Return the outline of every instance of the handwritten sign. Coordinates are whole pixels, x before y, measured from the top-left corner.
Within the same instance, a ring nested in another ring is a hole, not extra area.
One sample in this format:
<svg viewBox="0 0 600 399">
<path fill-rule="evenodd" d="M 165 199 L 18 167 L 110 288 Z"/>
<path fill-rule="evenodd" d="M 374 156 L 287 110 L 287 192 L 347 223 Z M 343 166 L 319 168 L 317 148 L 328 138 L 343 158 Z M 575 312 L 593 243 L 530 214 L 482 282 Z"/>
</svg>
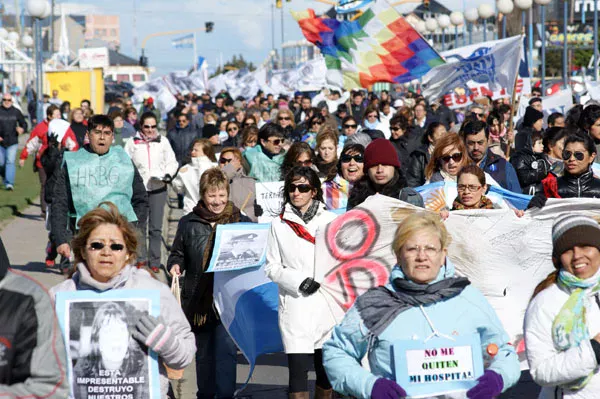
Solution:
<svg viewBox="0 0 600 399">
<path fill-rule="evenodd" d="M 263 213 L 258 219 L 258 223 L 270 223 L 274 218 L 278 217 L 282 210 L 283 198 L 283 188 L 284 182 L 280 181 L 278 182 L 256 182 L 256 197 L 257 203 L 261 206 Z"/>
<path fill-rule="evenodd" d="M 397 383 L 404 388 L 410 397 L 415 398 L 443 395 L 453 392 L 465 391 L 476 385 L 477 378 L 483 374 L 483 361 L 479 334 L 474 334 L 467 336 L 457 336 L 455 340 L 444 338 L 434 338 L 426 342 L 415 340 L 409 340 L 396 341 L 393 346 L 396 375 Z"/>
</svg>

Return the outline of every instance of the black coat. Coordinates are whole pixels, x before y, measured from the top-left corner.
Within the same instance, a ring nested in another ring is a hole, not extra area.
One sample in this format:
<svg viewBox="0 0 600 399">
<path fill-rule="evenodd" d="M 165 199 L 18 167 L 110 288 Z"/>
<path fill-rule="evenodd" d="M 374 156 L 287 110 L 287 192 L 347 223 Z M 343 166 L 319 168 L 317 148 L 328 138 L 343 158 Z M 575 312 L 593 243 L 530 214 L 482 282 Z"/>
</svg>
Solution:
<svg viewBox="0 0 600 399">
<path fill-rule="evenodd" d="M 396 176 L 388 183 L 378 190 L 372 182 L 366 176 L 354 185 L 350 192 L 350 193 L 347 205 L 347 211 L 363 203 L 368 197 L 377 193 L 403 201 L 419 207 L 424 207 L 424 201 L 420 194 L 411 188 L 407 187 L 405 178 L 400 170 L 396 169 Z"/>
<path fill-rule="evenodd" d="M 414 148 L 415 144 L 413 140 L 405 134 L 405 135 L 397 139 L 390 138 L 389 140 L 394 146 L 398 155 L 400 162 L 401 167 L 406 174 L 409 165 L 410 155 Z"/>
<path fill-rule="evenodd" d="M 558 178 L 553 174 L 549 176 L 556 179 L 556 187 L 559 198 L 600 198 L 600 179 L 594 177 L 592 169 L 587 172 L 578 176 L 571 175 L 565 171 L 563 176 Z M 528 208 L 533 207 L 541 207 L 545 202 L 547 197 L 544 190 L 541 190 L 533 197 L 528 206 Z M 544 180 L 544 183 L 548 184 L 549 180 Z"/>
<path fill-rule="evenodd" d="M 408 166 L 406 173 L 406 178 L 408 187 L 418 187 L 426 183 L 425 173 L 425 169 L 430 160 L 431 156 L 428 150 L 428 145 L 423 144 L 414 150 L 410 155 Z"/>
<path fill-rule="evenodd" d="M 3 140 L 0 144 L 5 148 L 18 143 L 18 134 L 16 130 L 18 126 L 26 130 L 27 130 L 27 124 L 22 113 L 18 109 L 13 106 L 6 108 L 0 105 L 0 136 Z"/>
<path fill-rule="evenodd" d="M 181 166 L 185 158 L 189 157 L 190 147 L 193 141 L 198 138 L 201 138 L 201 135 L 193 128 L 190 123 L 186 128 L 176 128 L 169 131 L 167 135 L 167 138 L 175 154 L 176 158 Z"/>
<path fill-rule="evenodd" d="M 533 195 L 539 191 L 543 190 L 542 185 L 542 181 L 548 174 L 550 170 L 550 165 L 544 154 L 535 154 L 531 149 L 524 149 L 517 152 L 511 156 L 510 161 L 516 171 L 518 179 L 524 194 Z"/>
</svg>

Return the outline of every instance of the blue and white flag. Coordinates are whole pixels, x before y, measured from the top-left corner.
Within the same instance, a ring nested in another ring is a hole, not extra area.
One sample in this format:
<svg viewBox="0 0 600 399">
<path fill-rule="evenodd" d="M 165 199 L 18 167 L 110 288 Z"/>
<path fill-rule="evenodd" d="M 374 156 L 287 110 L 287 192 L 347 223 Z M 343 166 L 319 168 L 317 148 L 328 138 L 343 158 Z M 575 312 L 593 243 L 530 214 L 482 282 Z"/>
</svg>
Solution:
<svg viewBox="0 0 600 399">
<path fill-rule="evenodd" d="M 174 48 L 193 48 L 194 42 L 194 34 L 188 34 L 190 35 L 183 36 L 179 38 L 172 40 L 172 44 Z"/>
<path fill-rule="evenodd" d="M 448 63 L 434 67 L 422 78 L 423 93 L 424 97 L 431 100 L 437 99 L 449 91 L 461 87 L 468 90 L 471 82 L 480 83 L 487 83 L 492 91 L 502 88 L 508 88 L 511 93 L 519 70 L 521 61 L 523 41 L 521 35 L 510 38 L 469 46 L 462 49 L 461 53 L 471 54 L 466 57 L 457 53 L 447 59 Z"/>
</svg>

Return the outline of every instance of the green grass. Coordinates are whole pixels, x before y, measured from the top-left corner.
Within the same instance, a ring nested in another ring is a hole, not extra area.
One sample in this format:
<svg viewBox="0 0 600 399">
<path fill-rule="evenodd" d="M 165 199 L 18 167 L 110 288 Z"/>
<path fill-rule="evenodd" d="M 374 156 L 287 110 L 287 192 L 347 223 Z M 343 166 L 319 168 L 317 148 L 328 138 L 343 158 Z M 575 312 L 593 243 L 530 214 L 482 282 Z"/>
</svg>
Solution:
<svg viewBox="0 0 600 399">
<path fill-rule="evenodd" d="M 15 182 L 15 186 L 13 191 L 8 191 L 4 189 L 4 185 L 0 185 L 0 221 L 10 218 L 19 214 L 24 209 L 32 204 L 39 197 L 40 189 L 38 174 L 33 172 L 33 164 L 34 160 L 32 156 L 28 158 L 23 168 L 18 167 L 18 162 L 20 151 L 17 155 L 17 168 Z"/>
</svg>

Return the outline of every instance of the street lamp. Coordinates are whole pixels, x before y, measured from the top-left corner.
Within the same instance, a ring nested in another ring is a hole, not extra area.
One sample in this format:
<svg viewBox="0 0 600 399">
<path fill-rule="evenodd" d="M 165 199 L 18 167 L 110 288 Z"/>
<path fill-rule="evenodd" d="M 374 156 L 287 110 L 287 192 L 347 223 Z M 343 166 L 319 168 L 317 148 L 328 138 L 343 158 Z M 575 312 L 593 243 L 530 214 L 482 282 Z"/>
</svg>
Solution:
<svg viewBox="0 0 600 399">
<path fill-rule="evenodd" d="M 546 95 L 546 84 L 545 80 L 546 70 L 545 66 L 546 50 L 546 39 L 545 16 L 545 6 L 551 2 L 551 0 L 535 0 L 535 3 L 540 6 L 541 20 L 541 27 L 542 37 L 540 41 L 541 53 L 541 88 L 543 95 Z M 597 41 L 597 32 L 594 36 Z M 593 23 L 597 24 L 597 20 Z M 537 48 L 537 41 L 536 46 Z"/>
<path fill-rule="evenodd" d="M 48 17 L 51 12 L 51 6 L 48 0 L 27 0 L 26 7 L 28 13 L 35 20 L 34 25 L 35 49 L 36 77 L 36 92 L 37 96 L 36 117 L 38 123 L 44 120 L 43 103 L 43 74 L 42 51 L 42 47 L 41 20 Z"/>
<path fill-rule="evenodd" d="M 533 62 L 532 58 L 533 54 L 533 34 L 532 11 L 531 9 L 533 4 L 533 0 L 515 0 L 515 4 L 518 8 L 522 10 L 522 27 L 524 31 L 526 23 L 525 19 L 526 15 L 526 11 L 529 10 L 529 14 L 527 30 L 528 44 L 528 67 L 531 77 Z"/>
<path fill-rule="evenodd" d="M 464 16 L 465 18 L 469 23 L 468 29 L 469 33 L 469 44 L 472 44 L 472 36 L 473 24 L 478 20 L 479 16 L 478 10 L 475 8 L 470 8 L 465 11 Z"/>
<path fill-rule="evenodd" d="M 445 29 L 450 26 L 451 23 L 450 18 L 448 15 L 442 14 L 437 19 L 438 24 L 441 29 L 442 33 L 442 51 L 445 51 Z"/>
<path fill-rule="evenodd" d="M 487 40 L 487 19 L 491 17 L 494 13 L 494 9 L 493 8 L 490 4 L 487 4 L 483 3 L 485 4 L 480 4 L 478 8 L 478 13 L 479 17 L 483 20 L 483 26 L 484 30 L 483 39 L 485 43 Z"/>
<path fill-rule="evenodd" d="M 430 33 L 430 38 L 433 42 L 434 33 L 438 28 L 438 23 L 436 19 L 430 18 L 425 21 L 425 24 L 427 29 Z"/>
<path fill-rule="evenodd" d="M 462 12 L 458 11 L 455 11 L 450 14 L 450 19 L 451 23 L 455 26 L 455 48 L 458 48 L 458 27 L 464 24 L 464 17 Z"/>
<path fill-rule="evenodd" d="M 507 16 L 513 12 L 514 8 L 514 3 L 510 0 L 498 0 L 496 4 L 498 11 L 503 14 L 502 23 L 502 37 L 506 39 L 506 20 Z"/>
</svg>

